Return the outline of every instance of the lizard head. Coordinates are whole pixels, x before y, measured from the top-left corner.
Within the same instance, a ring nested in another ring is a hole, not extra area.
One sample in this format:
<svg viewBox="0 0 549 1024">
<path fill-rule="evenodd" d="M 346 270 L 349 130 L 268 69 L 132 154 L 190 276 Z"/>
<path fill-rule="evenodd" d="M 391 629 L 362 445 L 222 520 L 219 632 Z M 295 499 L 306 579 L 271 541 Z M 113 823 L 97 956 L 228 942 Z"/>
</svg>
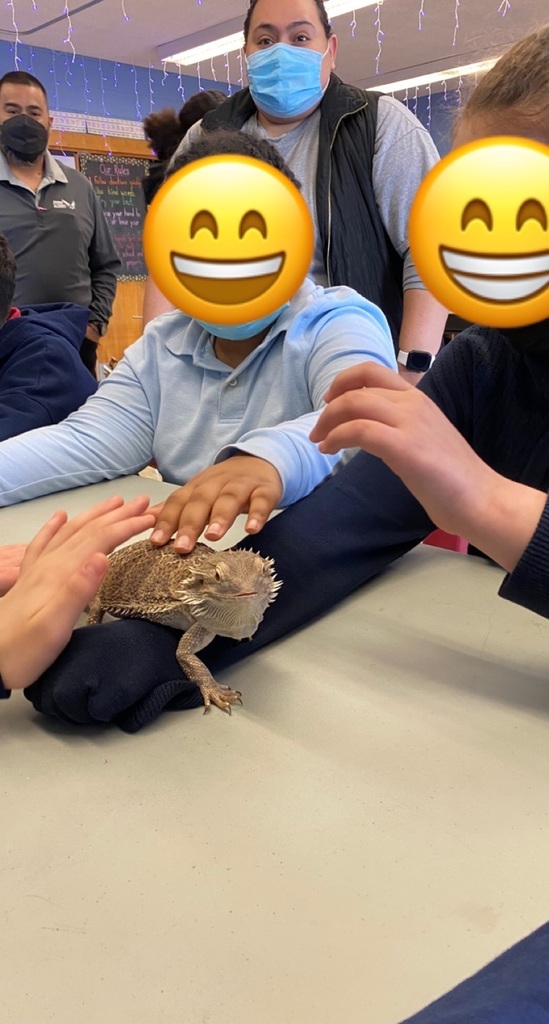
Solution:
<svg viewBox="0 0 549 1024">
<path fill-rule="evenodd" d="M 281 582 L 276 579 L 273 561 L 249 550 L 238 550 L 216 551 L 212 549 L 197 556 L 192 567 L 188 565 L 186 578 L 178 591 L 195 619 L 218 634 L 240 639 L 252 636 L 263 617 L 264 611 L 275 598 Z"/>
</svg>

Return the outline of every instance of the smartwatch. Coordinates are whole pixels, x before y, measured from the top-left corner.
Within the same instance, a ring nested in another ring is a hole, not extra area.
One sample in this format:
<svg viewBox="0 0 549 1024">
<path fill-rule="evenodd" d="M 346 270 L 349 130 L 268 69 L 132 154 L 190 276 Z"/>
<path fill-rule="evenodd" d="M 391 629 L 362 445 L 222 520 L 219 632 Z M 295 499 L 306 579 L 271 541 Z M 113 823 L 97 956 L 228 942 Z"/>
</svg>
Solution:
<svg viewBox="0 0 549 1024">
<path fill-rule="evenodd" d="M 434 355 L 427 351 L 419 350 L 412 350 L 408 352 L 399 349 L 397 357 L 397 361 L 410 371 L 416 373 L 423 373 L 430 369 L 435 359 Z"/>
</svg>

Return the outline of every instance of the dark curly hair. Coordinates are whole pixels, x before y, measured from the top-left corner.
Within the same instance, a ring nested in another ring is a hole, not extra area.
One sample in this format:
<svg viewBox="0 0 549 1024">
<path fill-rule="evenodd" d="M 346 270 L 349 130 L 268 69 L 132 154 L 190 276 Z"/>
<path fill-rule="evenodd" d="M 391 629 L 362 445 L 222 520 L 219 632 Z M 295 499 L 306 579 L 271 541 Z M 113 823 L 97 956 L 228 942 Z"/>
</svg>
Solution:
<svg viewBox="0 0 549 1024">
<path fill-rule="evenodd" d="M 204 90 L 190 97 L 178 113 L 172 108 L 166 108 L 158 112 L 152 113 L 143 120 L 145 136 L 160 161 L 166 161 L 170 159 L 182 139 L 193 124 L 204 116 L 208 111 L 216 108 L 227 99 L 226 93 L 216 90 Z"/>
<path fill-rule="evenodd" d="M 232 154 L 251 157 L 268 164 L 282 172 L 300 190 L 301 185 L 274 146 L 266 139 L 260 138 L 246 132 L 218 128 L 205 132 L 182 152 L 176 155 L 166 174 L 166 178 L 190 163 L 206 157 Z"/>
<path fill-rule="evenodd" d="M 324 5 L 323 0 L 313 0 L 318 12 L 319 18 L 325 33 L 326 39 L 330 38 L 333 31 L 329 21 L 328 15 Z M 243 30 L 245 42 L 247 42 L 249 33 L 252 14 L 257 4 L 258 0 L 250 0 L 244 23 Z"/>
</svg>

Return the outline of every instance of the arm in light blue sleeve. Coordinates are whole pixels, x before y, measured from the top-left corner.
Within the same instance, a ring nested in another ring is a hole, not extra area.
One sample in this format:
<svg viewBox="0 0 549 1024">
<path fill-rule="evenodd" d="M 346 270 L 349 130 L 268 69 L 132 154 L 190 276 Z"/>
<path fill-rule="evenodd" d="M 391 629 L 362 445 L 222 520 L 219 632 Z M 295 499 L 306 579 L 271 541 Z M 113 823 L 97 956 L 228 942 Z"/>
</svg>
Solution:
<svg viewBox="0 0 549 1024">
<path fill-rule="evenodd" d="M 310 441 L 309 435 L 324 404 L 323 397 L 332 381 L 342 370 L 365 361 L 375 361 L 396 371 L 396 364 L 393 343 L 384 315 L 370 303 L 370 313 L 364 306 L 347 304 L 328 313 L 310 329 L 316 331 L 304 369 L 312 410 L 296 419 L 282 422 L 276 426 L 247 431 L 236 444 L 222 449 L 215 461 L 219 462 L 236 454 L 247 453 L 267 460 L 277 469 L 283 484 L 281 507 L 290 505 L 307 495 L 331 473 L 341 458 L 341 453 L 332 456 L 321 454 L 317 446 Z"/>
<path fill-rule="evenodd" d="M 78 411 L 59 424 L 33 430 L 0 443 L 0 506 L 9 505 L 38 496 L 81 486 L 134 473 L 143 468 L 151 458 L 154 433 L 153 414 L 139 378 L 129 361 L 123 359 L 112 374 Z"/>
</svg>

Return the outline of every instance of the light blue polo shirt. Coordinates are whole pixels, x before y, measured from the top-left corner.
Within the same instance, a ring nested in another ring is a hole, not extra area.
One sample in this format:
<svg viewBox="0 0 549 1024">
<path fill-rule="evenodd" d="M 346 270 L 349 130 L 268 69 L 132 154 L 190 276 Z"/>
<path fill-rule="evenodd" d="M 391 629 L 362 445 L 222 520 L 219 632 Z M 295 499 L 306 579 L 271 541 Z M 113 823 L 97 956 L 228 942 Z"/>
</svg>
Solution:
<svg viewBox="0 0 549 1024">
<path fill-rule="evenodd" d="M 342 369 L 369 359 L 396 370 L 393 342 L 383 313 L 369 301 L 347 287 L 324 289 L 307 279 L 258 347 L 234 370 L 216 358 L 210 336 L 198 323 L 177 310 L 150 322 L 142 338 L 127 349 L 124 358 L 84 406 L 60 424 L 35 430 L 0 444 L 0 505 L 6 505 L 41 495 L 138 472 L 154 457 L 165 481 L 182 485 L 202 469 L 239 451 L 267 459 L 277 468 L 283 483 L 283 507 L 305 496 L 331 472 L 341 456 L 322 455 L 308 438 L 331 382 Z"/>
</svg>

